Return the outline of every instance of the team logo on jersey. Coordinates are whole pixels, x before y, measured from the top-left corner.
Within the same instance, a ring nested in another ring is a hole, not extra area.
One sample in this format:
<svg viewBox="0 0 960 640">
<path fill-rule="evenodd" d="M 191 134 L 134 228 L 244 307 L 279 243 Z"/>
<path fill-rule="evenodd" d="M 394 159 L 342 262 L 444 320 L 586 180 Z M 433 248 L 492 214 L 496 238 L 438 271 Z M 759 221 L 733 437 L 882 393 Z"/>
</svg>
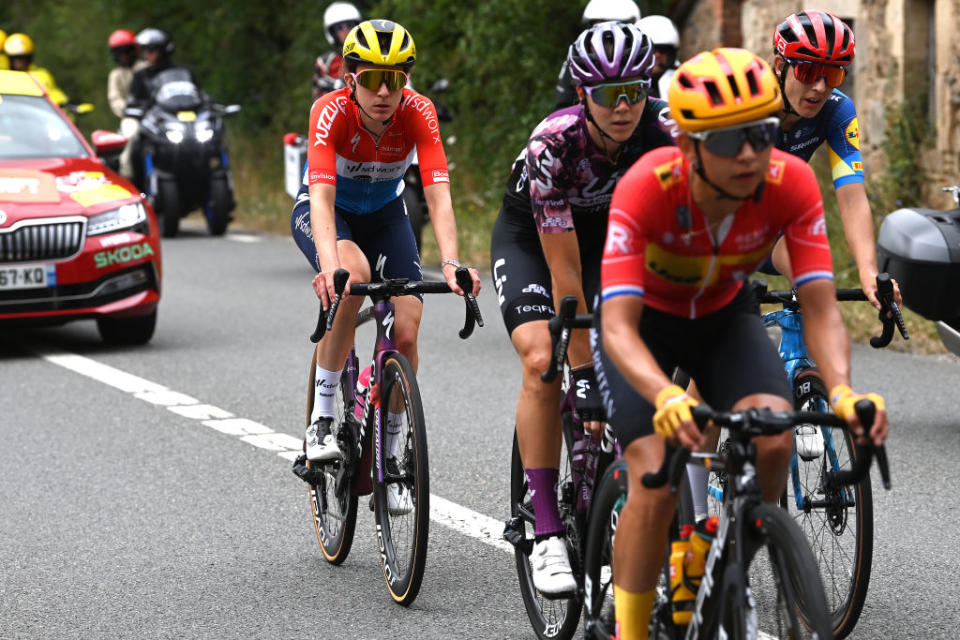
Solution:
<svg viewBox="0 0 960 640">
<path fill-rule="evenodd" d="M 682 177 L 682 158 L 677 158 L 654 168 L 654 172 L 658 179 L 662 190 L 666 191 L 680 182 Z"/>
<path fill-rule="evenodd" d="M 856 149 L 860 151 L 859 133 L 858 118 L 854 117 L 845 129 L 845 137 L 848 143 Z"/>
<path fill-rule="evenodd" d="M 853 169 L 856 171 L 863 172 L 863 163 L 859 161 L 854 161 L 852 164 Z"/>
<path fill-rule="evenodd" d="M 766 180 L 769 183 L 777 184 L 777 185 L 781 184 L 785 170 L 785 161 L 771 160 L 769 164 Z"/>
<path fill-rule="evenodd" d="M 615 220 L 610 220 L 607 232 L 607 237 L 604 252 L 607 255 L 628 255 L 633 253 L 633 233 L 631 229 Z"/>
</svg>

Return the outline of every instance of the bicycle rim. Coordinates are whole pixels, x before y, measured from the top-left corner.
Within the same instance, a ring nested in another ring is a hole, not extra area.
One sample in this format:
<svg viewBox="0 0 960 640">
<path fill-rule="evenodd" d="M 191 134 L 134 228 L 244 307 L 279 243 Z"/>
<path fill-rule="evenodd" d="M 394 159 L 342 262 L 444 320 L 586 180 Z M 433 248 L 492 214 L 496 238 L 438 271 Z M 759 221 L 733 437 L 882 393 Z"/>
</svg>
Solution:
<svg viewBox="0 0 960 640">
<path fill-rule="evenodd" d="M 794 451 L 783 504 L 805 534 L 824 582 L 827 605 L 834 633 L 838 639 L 846 637 L 854 628 L 859 618 L 867 595 L 872 564 L 873 526 L 872 489 L 869 476 L 858 484 L 826 493 L 821 489 L 824 472 L 850 468 L 855 451 L 852 436 L 845 430 L 820 426 L 824 447 L 823 454 L 812 460 L 804 460 Z M 819 377 L 809 374 L 797 379 L 795 405 L 798 410 L 830 412 L 826 391 Z"/>
<path fill-rule="evenodd" d="M 608 640 L 616 635 L 613 584 L 613 547 L 620 511 L 625 503 L 627 492 L 627 468 L 625 462 L 619 461 L 611 465 L 598 485 L 590 511 L 584 549 L 584 576 L 585 634 L 587 639 Z"/>
<path fill-rule="evenodd" d="M 763 503 L 754 506 L 747 512 L 743 527 L 746 544 L 747 588 L 743 604 L 752 606 L 734 606 L 735 598 L 725 598 L 732 606 L 726 608 L 723 618 L 728 624 L 732 620 L 732 637 L 756 638 L 758 632 L 769 638 L 824 640 L 833 636 L 821 580 L 808 544 L 803 533 L 789 515 L 772 504 Z"/>
<path fill-rule="evenodd" d="M 331 564 L 338 565 L 345 561 L 351 549 L 354 535 L 357 511 L 357 497 L 351 493 L 351 474 L 348 469 L 349 460 L 345 459 L 336 462 L 323 464 L 324 473 L 319 483 L 309 485 L 309 496 L 315 531 L 324 557 Z M 345 416 L 352 412 L 354 383 L 357 367 L 346 366 L 341 377 L 339 391 L 335 397 L 335 418 L 332 431 L 337 436 L 343 451 L 352 451 L 352 433 L 345 426 Z M 308 390 L 307 419 L 308 424 L 313 407 L 316 361 L 316 353 L 311 364 L 310 383 Z M 315 463 L 308 463 L 308 467 L 313 468 Z"/>
<path fill-rule="evenodd" d="M 403 355 L 396 353 L 385 359 L 381 380 L 380 408 L 399 416 L 399 433 L 392 440 L 387 434 L 387 424 L 382 425 L 384 482 L 375 482 L 374 492 L 377 536 L 381 567 L 390 594 L 397 603 L 407 606 L 415 600 L 421 586 L 426 560 L 429 526 L 429 473 L 425 421 L 418 387 L 412 367 Z M 377 460 L 376 447 L 373 454 Z M 374 437 L 378 436 L 375 426 Z"/>
<path fill-rule="evenodd" d="M 534 527 L 533 508 L 515 433 L 514 438 L 511 469 L 511 518 L 518 518 L 524 537 L 515 547 L 515 558 L 519 584 L 524 606 L 536 636 L 542 640 L 570 640 L 577 630 L 582 606 L 579 596 L 566 599 L 550 599 L 543 596 L 534 586 L 529 558 L 534 542 Z M 565 502 L 564 497 L 573 498 L 571 473 L 567 448 L 565 444 L 561 459 L 558 496 L 561 517 L 567 527 L 567 542 L 571 540 L 570 533 L 576 534 L 571 525 L 573 506 L 569 501 Z M 575 573 L 577 552 L 568 545 L 568 551 Z M 564 490 L 564 486 L 569 486 L 570 490 Z"/>
</svg>

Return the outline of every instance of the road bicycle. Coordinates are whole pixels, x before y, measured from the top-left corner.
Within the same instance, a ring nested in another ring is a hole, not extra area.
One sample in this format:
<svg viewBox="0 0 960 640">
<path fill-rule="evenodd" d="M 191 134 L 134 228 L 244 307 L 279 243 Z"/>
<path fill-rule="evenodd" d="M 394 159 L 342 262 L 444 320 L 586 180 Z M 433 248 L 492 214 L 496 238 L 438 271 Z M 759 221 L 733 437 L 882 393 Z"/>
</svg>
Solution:
<svg viewBox="0 0 960 640">
<path fill-rule="evenodd" d="M 360 370 L 355 348 L 350 351 L 335 398 L 335 419 L 331 427 L 344 458 L 324 463 L 309 462 L 303 454 L 294 461 L 293 473 L 308 483 L 311 509 L 318 542 L 325 559 L 334 566 L 344 562 L 351 549 L 356 523 L 358 496 L 372 494 L 380 566 L 390 594 L 396 603 L 407 606 L 415 600 L 421 586 L 425 565 L 429 527 L 429 473 L 427 440 L 424 413 L 415 373 L 410 363 L 394 345 L 395 296 L 451 292 L 447 282 L 389 279 L 379 282 L 351 284 L 350 295 L 369 295 L 374 303 L 358 312 L 356 326 L 374 320 L 378 329 L 371 360 L 369 384 L 363 389 L 358 386 Z M 457 283 L 465 293 L 466 319 L 459 336 L 465 340 L 483 320 L 472 291 L 472 280 L 466 267 L 456 271 Z M 315 343 L 331 328 L 349 273 L 341 268 L 334 275 L 336 293 L 327 313 L 322 309 L 311 341 Z M 316 354 L 314 350 L 308 394 L 307 419 L 309 423 L 314 397 Z"/>
<path fill-rule="evenodd" d="M 857 624 L 867 594 L 872 564 L 873 532 L 873 512 L 872 489 L 869 474 L 853 486 L 834 486 L 828 490 L 822 481 L 825 474 L 849 468 L 856 457 L 852 436 L 844 429 L 837 430 L 815 421 L 797 427 L 807 435 L 796 435 L 787 484 L 781 504 L 799 524 L 809 542 L 824 582 L 833 633 L 836 638 L 845 638 Z M 803 336 L 802 314 L 795 291 L 767 291 L 765 281 L 755 280 L 753 286 L 758 302 L 781 305 L 781 309 L 762 314 L 765 327 L 779 327 L 781 334 L 779 349 L 793 393 L 795 410 L 831 414 L 827 390 L 807 352 Z M 877 276 L 878 296 L 882 306 L 879 315 L 883 327 L 881 335 L 871 338 L 870 345 L 881 349 L 891 343 L 896 325 L 904 339 L 909 339 L 900 310 L 893 298 L 893 285 L 889 275 L 882 273 Z M 723 498 L 722 477 L 713 476 L 709 479 L 708 492 L 714 502 L 710 512 L 716 512 Z M 867 301 L 862 289 L 838 289 L 836 293 L 838 301 Z"/>
<path fill-rule="evenodd" d="M 553 640 L 569 640 L 576 633 L 580 621 L 583 602 L 583 558 L 586 527 L 591 509 L 594 479 L 601 476 L 617 454 L 612 430 L 608 425 L 600 438 L 585 434 L 582 422 L 574 409 L 574 393 L 568 371 L 565 375 L 565 391 L 561 400 L 561 427 L 563 440 L 558 488 L 558 506 L 572 569 L 578 585 L 577 592 L 560 598 L 548 598 L 534 588 L 529 557 L 533 549 L 535 520 L 531 497 L 515 434 L 511 466 L 511 517 L 505 525 L 504 538 L 513 545 L 521 594 L 528 617 L 538 638 Z M 563 369 L 571 330 L 591 328 L 593 316 L 588 314 L 576 315 L 577 299 L 568 295 L 561 302 L 558 314 L 548 322 L 553 345 L 551 362 L 547 371 L 541 375 L 544 382 L 552 382 Z"/>
<path fill-rule="evenodd" d="M 686 487 L 685 465 L 689 460 L 723 474 L 725 491 L 716 535 L 706 556 L 704 573 L 699 585 L 686 583 L 696 594 L 689 625 L 676 625 L 673 619 L 674 604 L 670 588 L 670 562 L 666 561 L 652 612 L 650 637 L 662 640 L 682 638 L 832 638 L 832 629 L 817 565 L 801 529 L 784 510 L 764 501 L 756 479 L 756 446 L 749 441 L 755 436 L 774 435 L 814 419 L 836 429 L 846 429 L 846 423 L 838 417 L 802 412 L 777 412 L 756 408 L 734 413 L 716 412 L 702 404 L 693 408 L 693 418 L 702 430 L 709 421 L 730 431 L 726 447 L 716 452 L 693 453 L 681 447 L 668 453 L 660 470 L 641 479 L 645 487 L 656 488 L 669 483 L 673 492 Z M 588 529 L 584 570 L 588 584 L 610 566 L 617 525 L 618 504 L 622 505 L 626 490 L 626 464 L 619 460 L 609 468 L 597 488 Z M 874 456 L 886 485 L 890 485 L 885 448 L 859 445 L 853 469 L 825 472 L 823 482 L 827 490 L 857 482 L 868 473 Z M 586 609 L 599 613 L 612 609 L 612 589 L 603 582 L 586 590 Z M 691 524 L 693 515 L 688 496 L 680 495 L 680 506 L 671 529 L 671 542 L 681 539 L 682 524 Z M 587 630 L 587 638 L 608 639 L 616 633 L 609 615 L 597 615 Z M 874 407 L 869 401 L 857 403 L 858 416 L 864 424 L 872 423 Z M 613 505 L 604 519 L 604 505 Z"/>
</svg>

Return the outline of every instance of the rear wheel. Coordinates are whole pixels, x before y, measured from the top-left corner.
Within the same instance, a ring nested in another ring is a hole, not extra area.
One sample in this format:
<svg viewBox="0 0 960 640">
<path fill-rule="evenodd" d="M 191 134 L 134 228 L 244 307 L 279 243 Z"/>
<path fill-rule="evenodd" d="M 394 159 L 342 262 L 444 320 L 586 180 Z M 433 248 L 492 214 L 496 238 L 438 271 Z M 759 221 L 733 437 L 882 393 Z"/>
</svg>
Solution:
<svg viewBox="0 0 960 640">
<path fill-rule="evenodd" d="M 209 201 L 205 211 L 208 229 L 211 235 L 220 236 L 224 234 L 231 219 L 230 214 L 233 200 L 228 179 L 224 176 L 211 179 Z"/>
<path fill-rule="evenodd" d="M 154 334 L 157 318 L 157 311 L 155 310 L 146 315 L 130 317 L 103 317 L 97 319 L 97 329 L 104 342 L 114 345 L 140 345 L 148 343 Z"/>
<path fill-rule="evenodd" d="M 335 397 L 335 418 L 332 430 L 337 437 L 345 458 L 341 460 L 324 464 L 308 462 L 308 468 L 321 469 L 323 473 L 315 484 L 310 484 L 309 493 L 316 535 L 325 559 L 333 565 L 339 565 L 346 559 L 351 549 L 355 528 L 358 498 L 351 491 L 352 456 L 356 450 L 352 430 L 345 420 L 353 412 L 353 394 L 356 366 L 346 366 L 341 377 L 339 390 Z M 310 368 L 307 409 L 307 424 L 309 424 L 314 398 L 316 362 L 316 350 Z"/>
<path fill-rule="evenodd" d="M 535 519 L 532 501 L 515 433 L 513 448 L 511 470 L 511 520 L 508 526 L 514 538 L 515 558 L 521 594 L 527 614 L 536 636 L 542 640 L 569 640 L 577 631 L 583 603 L 578 596 L 562 599 L 549 599 L 539 592 L 533 584 L 532 569 L 529 558 L 533 548 Z M 558 482 L 558 495 L 560 516 L 565 525 L 569 559 L 576 575 L 578 554 L 575 543 L 577 534 L 574 518 L 573 489 L 567 442 L 565 442 Z"/>
<path fill-rule="evenodd" d="M 163 237 L 168 238 L 174 238 L 178 235 L 181 213 L 183 209 L 178 186 L 174 180 L 157 180 L 157 191 L 154 204 Z"/>
<path fill-rule="evenodd" d="M 873 523 L 872 492 L 869 474 L 858 484 L 825 492 L 822 488 L 824 475 L 828 471 L 849 470 L 856 456 L 853 439 L 848 430 L 819 426 L 819 433 L 822 437 L 823 451 L 819 456 L 804 458 L 794 452 L 785 492 L 781 502 L 804 533 L 823 579 L 828 609 L 834 635 L 839 639 L 846 637 L 857 624 L 867 595 L 872 565 Z M 830 413 L 830 405 L 824 383 L 814 371 L 799 374 L 794 385 L 796 410 Z M 812 430 L 814 425 L 802 425 Z"/>
<path fill-rule="evenodd" d="M 584 601 L 586 606 L 585 623 L 585 638 L 606 640 L 616 636 L 613 585 L 613 545 L 620 512 L 627 498 L 627 467 L 624 461 L 620 460 L 610 466 L 600 482 L 591 505 L 584 549 Z"/>
<path fill-rule="evenodd" d="M 381 381 L 381 407 L 384 412 L 382 444 L 383 480 L 374 483 L 374 498 L 378 546 L 383 574 L 392 598 L 404 607 L 411 604 L 419 592 L 425 567 L 429 528 L 429 470 L 425 422 L 420 395 L 412 366 L 403 355 L 396 353 L 385 359 Z M 375 461 L 379 453 L 374 450 Z"/>
</svg>

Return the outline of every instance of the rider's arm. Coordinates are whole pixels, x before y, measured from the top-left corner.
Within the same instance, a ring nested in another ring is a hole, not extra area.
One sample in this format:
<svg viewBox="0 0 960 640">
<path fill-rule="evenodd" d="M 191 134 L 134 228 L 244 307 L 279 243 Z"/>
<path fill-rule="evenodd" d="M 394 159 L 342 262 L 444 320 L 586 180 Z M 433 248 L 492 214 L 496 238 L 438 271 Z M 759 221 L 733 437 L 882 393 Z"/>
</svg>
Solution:
<svg viewBox="0 0 960 640">
<path fill-rule="evenodd" d="M 879 309 L 880 305 L 876 297 L 876 276 L 878 272 L 875 245 L 874 229 L 871 210 L 863 182 L 851 182 L 836 188 L 836 196 L 847 243 L 858 267 L 861 286 L 873 305 Z"/>
<path fill-rule="evenodd" d="M 314 281 L 314 287 L 325 308 L 335 295 L 332 278 L 332 274 L 340 265 L 337 249 L 335 207 L 337 178 L 336 171 L 336 146 L 344 129 L 342 112 L 327 98 L 318 100 L 311 108 L 308 133 L 307 182 L 309 186 L 311 228 L 315 245 L 317 249 L 321 272 Z"/>
<path fill-rule="evenodd" d="M 453 208 L 449 182 L 438 182 L 424 187 L 424 194 L 439 252 L 442 260 L 458 260 L 458 242 L 456 221 Z M 448 261 L 442 268 L 444 277 L 457 294 L 461 292 L 458 286 L 454 290 L 456 266 Z M 473 294 L 477 295 L 479 291 L 479 280 L 474 280 Z"/>
<path fill-rule="evenodd" d="M 555 307 L 559 308 L 559 301 L 568 296 L 574 296 L 577 300 L 577 313 L 584 314 L 588 312 L 584 296 L 580 256 L 576 232 L 570 231 L 565 233 L 541 233 L 540 238 L 544 254 L 551 276 Z M 572 368 L 593 364 L 589 341 L 589 333 L 585 330 L 573 330 L 571 335 L 568 347 L 568 360 Z"/>
</svg>

